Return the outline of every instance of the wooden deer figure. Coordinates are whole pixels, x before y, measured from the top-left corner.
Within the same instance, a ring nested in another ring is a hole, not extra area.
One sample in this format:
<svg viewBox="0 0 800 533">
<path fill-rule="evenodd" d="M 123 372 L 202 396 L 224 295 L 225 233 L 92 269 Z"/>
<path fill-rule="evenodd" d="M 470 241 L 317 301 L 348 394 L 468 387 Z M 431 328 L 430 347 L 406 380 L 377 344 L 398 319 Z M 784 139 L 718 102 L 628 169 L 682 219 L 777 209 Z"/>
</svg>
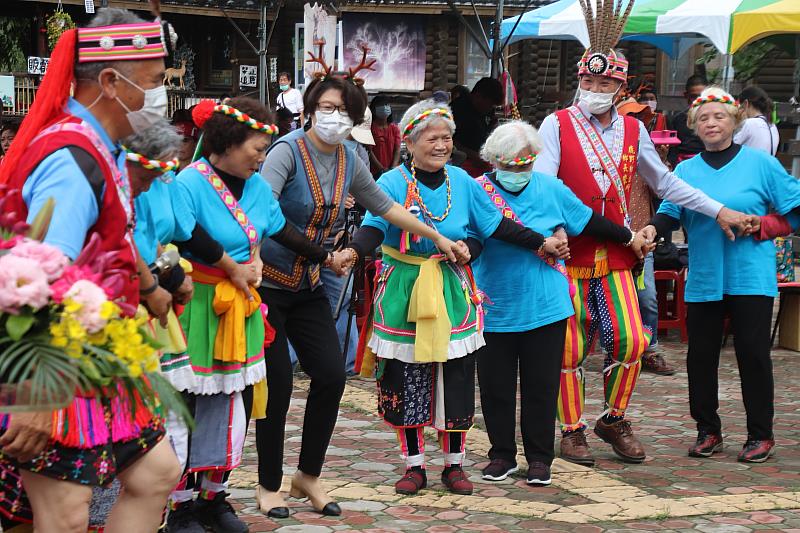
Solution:
<svg viewBox="0 0 800 533">
<path fill-rule="evenodd" d="M 170 87 L 174 87 L 172 80 L 174 78 L 179 78 L 179 88 L 183 90 L 185 87 L 184 82 L 184 78 L 186 71 L 186 66 L 187 62 L 186 59 L 181 59 L 181 68 L 167 68 L 165 71 L 163 83 Z"/>
</svg>

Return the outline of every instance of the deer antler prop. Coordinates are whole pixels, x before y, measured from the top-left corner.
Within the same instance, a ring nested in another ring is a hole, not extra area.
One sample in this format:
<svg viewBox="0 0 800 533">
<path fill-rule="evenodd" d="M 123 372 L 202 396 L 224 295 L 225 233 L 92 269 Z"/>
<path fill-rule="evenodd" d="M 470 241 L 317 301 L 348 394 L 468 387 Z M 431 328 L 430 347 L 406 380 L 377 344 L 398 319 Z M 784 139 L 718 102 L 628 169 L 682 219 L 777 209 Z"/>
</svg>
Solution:
<svg viewBox="0 0 800 533">
<path fill-rule="evenodd" d="M 360 62 L 356 67 L 348 69 L 349 73 L 349 79 L 357 85 L 363 85 L 365 80 L 360 77 L 356 77 L 356 74 L 362 70 L 369 70 L 374 71 L 373 65 L 378 61 L 375 59 L 367 60 L 367 57 L 370 50 L 364 43 L 360 47 L 362 51 L 362 58 Z"/>
<path fill-rule="evenodd" d="M 319 47 L 319 52 L 316 57 L 313 52 L 309 51 L 308 53 L 310 57 L 306 62 L 312 63 L 316 63 L 322 66 L 323 71 L 317 71 L 313 74 L 315 78 L 321 79 L 326 77 L 332 72 L 332 67 L 327 64 L 324 59 L 324 47 L 325 43 L 323 42 L 318 45 Z"/>
</svg>

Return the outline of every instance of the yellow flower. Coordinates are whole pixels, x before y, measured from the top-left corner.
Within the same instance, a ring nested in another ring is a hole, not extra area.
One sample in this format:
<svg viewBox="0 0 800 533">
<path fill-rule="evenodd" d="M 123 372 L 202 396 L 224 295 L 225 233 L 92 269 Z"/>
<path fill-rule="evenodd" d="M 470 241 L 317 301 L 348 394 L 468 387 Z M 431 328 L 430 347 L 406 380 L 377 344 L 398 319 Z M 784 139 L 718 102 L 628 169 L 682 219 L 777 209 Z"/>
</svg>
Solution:
<svg viewBox="0 0 800 533">
<path fill-rule="evenodd" d="M 105 320 L 109 320 L 118 316 L 119 312 L 118 306 L 111 301 L 107 301 L 102 303 L 100 309 L 100 317 Z"/>
<path fill-rule="evenodd" d="M 76 313 L 82 308 L 82 304 L 75 301 L 70 298 L 64 298 L 64 310 L 66 313 L 71 315 Z"/>
</svg>

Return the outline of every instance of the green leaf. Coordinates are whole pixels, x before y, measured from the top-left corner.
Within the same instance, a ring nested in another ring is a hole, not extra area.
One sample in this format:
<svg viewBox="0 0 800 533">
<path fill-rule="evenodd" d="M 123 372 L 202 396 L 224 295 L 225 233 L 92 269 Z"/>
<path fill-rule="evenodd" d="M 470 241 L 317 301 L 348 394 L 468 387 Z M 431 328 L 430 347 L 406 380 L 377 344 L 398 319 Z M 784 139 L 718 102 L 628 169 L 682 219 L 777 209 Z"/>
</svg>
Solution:
<svg viewBox="0 0 800 533">
<path fill-rule="evenodd" d="M 31 224 L 27 234 L 28 237 L 34 240 L 41 241 L 47 234 L 54 210 L 55 206 L 55 200 L 51 196 L 40 209 Z"/>
<path fill-rule="evenodd" d="M 11 339 L 17 341 L 21 339 L 34 324 L 34 315 L 27 313 L 16 315 L 9 315 L 6 324 L 6 329 Z"/>
</svg>

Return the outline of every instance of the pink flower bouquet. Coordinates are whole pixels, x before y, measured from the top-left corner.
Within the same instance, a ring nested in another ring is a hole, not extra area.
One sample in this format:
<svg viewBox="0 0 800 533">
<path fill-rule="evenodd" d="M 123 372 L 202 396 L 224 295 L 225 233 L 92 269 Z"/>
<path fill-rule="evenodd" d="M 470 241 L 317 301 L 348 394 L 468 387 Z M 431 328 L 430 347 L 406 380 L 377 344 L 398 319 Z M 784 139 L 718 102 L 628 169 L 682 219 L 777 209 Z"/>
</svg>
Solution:
<svg viewBox="0 0 800 533">
<path fill-rule="evenodd" d="M 108 268 L 114 254 L 100 251 L 98 236 L 94 234 L 73 264 L 59 249 L 38 240 L 44 236 L 52 208 L 52 203 L 39 213 L 32 226 L 18 222 L 13 214 L 0 215 L 0 412 L 54 409 L 67 405 L 77 393 L 111 395 L 120 384 L 138 391 L 148 408 L 177 409 L 185 418 L 185 408 L 179 395 L 160 374 L 158 347 L 144 328 L 147 317 L 131 318 L 136 310 L 115 301 L 123 286 L 123 274 Z"/>
</svg>

